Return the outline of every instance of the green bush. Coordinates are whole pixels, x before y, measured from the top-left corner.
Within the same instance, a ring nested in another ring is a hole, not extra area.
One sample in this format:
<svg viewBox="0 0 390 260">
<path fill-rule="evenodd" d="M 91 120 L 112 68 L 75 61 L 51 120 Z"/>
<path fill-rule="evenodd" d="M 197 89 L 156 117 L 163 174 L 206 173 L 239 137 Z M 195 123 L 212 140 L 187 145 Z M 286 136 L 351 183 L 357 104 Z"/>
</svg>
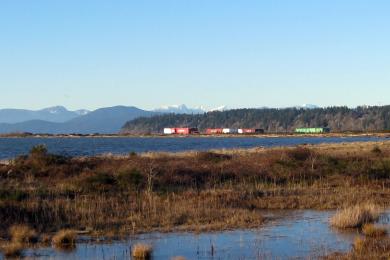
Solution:
<svg viewBox="0 0 390 260">
<path fill-rule="evenodd" d="M 228 160 L 232 159 L 232 156 L 227 154 L 221 154 L 213 152 L 198 152 L 197 156 L 200 160 L 217 163 Z"/>
<path fill-rule="evenodd" d="M 136 157 L 137 155 L 137 153 L 133 151 L 132 150 L 129 154 L 130 157 Z"/>
<path fill-rule="evenodd" d="M 288 150 L 288 155 L 290 159 L 298 161 L 305 161 L 309 159 L 312 154 L 312 152 L 310 149 L 302 147 L 298 147 L 293 149 L 289 151 Z"/>
<path fill-rule="evenodd" d="M 368 171 L 368 177 L 371 179 L 386 179 L 390 178 L 390 161 L 388 160 L 383 160 L 385 161 L 380 161 L 374 162 Z"/>
<path fill-rule="evenodd" d="M 116 177 L 117 183 L 120 188 L 124 190 L 135 190 L 137 191 L 141 189 L 144 183 L 144 177 L 141 172 L 134 168 L 135 169 L 121 171 Z"/>
<path fill-rule="evenodd" d="M 79 185 L 82 190 L 88 192 L 106 192 L 113 189 L 115 187 L 116 183 L 116 179 L 111 174 L 105 173 L 96 173 L 96 174 L 86 177 L 80 181 Z"/>
<path fill-rule="evenodd" d="M 48 153 L 48 151 L 45 145 L 39 144 L 41 145 L 37 145 L 33 147 L 32 148 L 30 151 L 30 156 L 33 157 L 43 157 L 47 155 Z"/>
<path fill-rule="evenodd" d="M 0 190 L 0 200 L 5 201 L 20 201 L 24 200 L 28 198 L 28 194 L 26 192 L 18 190 L 10 190 L 12 191 L 6 190 Z"/>
<path fill-rule="evenodd" d="M 67 163 L 70 157 L 48 153 L 48 151 L 45 145 L 38 145 L 36 146 L 35 146 L 30 150 L 29 157 L 21 157 L 18 159 L 28 159 L 28 158 L 33 161 L 40 161 L 47 164 L 62 164 Z"/>
<path fill-rule="evenodd" d="M 372 153 L 377 154 L 375 155 L 379 155 L 382 154 L 382 150 L 377 146 L 376 146 L 372 149 Z"/>
</svg>

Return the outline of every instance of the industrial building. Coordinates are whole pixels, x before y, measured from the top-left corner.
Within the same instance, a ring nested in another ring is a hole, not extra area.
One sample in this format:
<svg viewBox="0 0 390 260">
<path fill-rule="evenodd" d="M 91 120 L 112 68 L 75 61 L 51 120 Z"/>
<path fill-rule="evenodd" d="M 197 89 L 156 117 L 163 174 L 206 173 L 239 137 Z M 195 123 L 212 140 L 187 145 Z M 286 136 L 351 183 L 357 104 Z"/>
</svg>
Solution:
<svg viewBox="0 0 390 260">
<path fill-rule="evenodd" d="M 238 133 L 241 134 L 262 134 L 264 133 L 264 129 L 238 129 Z"/>
<path fill-rule="evenodd" d="M 318 127 L 320 128 L 299 128 L 295 129 L 295 133 L 306 134 L 313 134 L 328 133 L 330 132 L 330 128 Z"/>
<path fill-rule="evenodd" d="M 222 128 L 218 128 L 212 129 L 210 128 L 206 130 L 206 134 L 210 135 L 213 134 L 221 134 L 223 133 L 223 129 Z"/>
<path fill-rule="evenodd" d="M 195 134 L 199 134 L 199 132 L 197 128 L 164 128 L 163 133 L 167 135 L 175 134 L 184 135 Z"/>
<path fill-rule="evenodd" d="M 242 128 L 238 129 L 230 128 L 209 128 L 203 133 L 209 135 L 230 134 L 260 134 L 264 133 L 264 129 L 256 129 Z M 167 135 L 178 134 L 186 135 L 195 134 L 199 134 L 199 132 L 197 128 L 164 128 L 163 133 Z"/>
</svg>

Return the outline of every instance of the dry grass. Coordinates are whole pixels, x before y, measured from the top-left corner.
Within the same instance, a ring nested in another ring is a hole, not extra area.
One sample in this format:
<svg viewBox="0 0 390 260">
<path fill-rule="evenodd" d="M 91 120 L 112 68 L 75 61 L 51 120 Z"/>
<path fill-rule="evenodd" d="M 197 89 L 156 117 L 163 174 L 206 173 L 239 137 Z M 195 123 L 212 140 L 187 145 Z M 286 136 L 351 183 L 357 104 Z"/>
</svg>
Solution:
<svg viewBox="0 0 390 260">
<path fill-rule="evenodd" d="M 1 246 L 1 250 L 5 257 L 9 258 L 13 258 L 20 257 L 24 248 L 22 243 L 16 242 L 10 242 Z"/>
<path fill-rule="evenodd" d="M 343 210 L 339 211 L 332 217 L 330 221 L 332 226 L 339 228 L 357 228 L 361 227 L 365 224 L 374 222 L 379 218 L 381 211 L 377 205 L 373 204 L 363 204 L 359 205 L 343 209 Z"/>
<path fill-rule="evenodd" d="M 382 227 L 379 227 L 372 224 L 365 224 L 362 229 L 363 234 L 368 237 L 373 237 L 377 238 L 379 237 L 383 237 L 387 235 L 387 231 L 386 228 Z"/>
<path fill-rule="evenodd" d="M 89 228 L 93 231 L 122 235 L 152 231 L 220 230 L 238 228 L 249 228 L 261 225 L 264 220 L 259 212 L 264 209 L 336 209 L 348 205 L 356 205 L 366 201 L 374 201 L 382 206 L 390 206 L 390 158 L 390 141 L 385 143 L 339 144 L 282 148 L 199 152 L 174 153 L 159 153 L 129 156 L 68 158 L 51 155 L 41 151 L 14 160 L 8 165 L 0 165 L 0 235 L 6 236 L 8 228 L 17 223 L 25 223 L 35 228 L 39 233 L 47 233 L 67 227 L 74 229 Z M 381 154 L 371 152 L 376 147 L 380 148 Z"/>
<path fill-rule="evenodd" d="M 349 259 L 390 259 L 390 239 L 387 237 L 384 238 L 360 238 L 355 240 L 352 252 L 349 253 L 348 256 Z"/>
<path fill-rule="evenodd" d="M 42 234 L 40 237 L 40 242 L 45 245 L 49 245 L 51 243 L 52 237 L 48 234 Z"/>
<path fill-rule="evenodd" d="M 354 252 L 359 253 L 360 253 L 364 250 L 366 242 L 367 241 L 363 238 L 357 237 L 359 238 L 355 238 L 353 245 L 353 248 Z"/>
<path fill-rule="evenodd" d="M 171 260 L 186 260 L 186 258 L 182 256 L 175 256 L 177 257 L 172 257 Z"/>
<path fill-rule="evenodd" d="M 12 242 L 19 243 L 33 243 L 37 242 L 37 234 L 35 230 L 26 225 L 13 225 L 9 230 Z"/>
<path fill-rule="evenodd" d="M 321 259 L 334 260 L 363 260 L 372 259 L 385 260 L 390 259 L 390 237 L 372 238 L 371 237 L 361 238 L 360 237 L 355 239 L 352 250 L 347 253 L 334 253 L 324 257 Z"/>
<path fill-rule="evenodd" d="M 52 244 L 57 248 L 62 248 L 64 249 L 71 248 L 75 247 L 76 241 L 76 237 L 77 235 L 75 231 L 67 229 L 63 229 L 65 230 L 61 230 L 54 235 L 52 239 Z"/>
<path fill-rule="evenodd" d="M 132 254 L 133 258 L 139 260 L 143 260 L 150 259 L 153 251 L 151 246 L 150 245 L 142 244 L 137 244 L 133 246 L 132 250 Z"/>
</svg>

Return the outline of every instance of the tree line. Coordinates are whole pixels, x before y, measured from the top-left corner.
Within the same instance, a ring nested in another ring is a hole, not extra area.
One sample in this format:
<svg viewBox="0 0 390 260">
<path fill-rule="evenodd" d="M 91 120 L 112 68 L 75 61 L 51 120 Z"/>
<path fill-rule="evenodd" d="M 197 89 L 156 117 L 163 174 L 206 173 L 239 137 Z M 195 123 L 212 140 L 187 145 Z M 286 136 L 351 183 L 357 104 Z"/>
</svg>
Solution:
<svg viewBox="0 0 390 260">
<path fill-rule="evenodd" d="M 382 106 L 362 107 L 355 108 L 341 107 L 332 107 L 311 109 L 295 108 L 271 109 L 267 108 L 261 109 L 237 109 L 225 111 L 217 111 L 200 114 L 164 114 L 151 117 L 141 117 L 128 122 L 122 128 L 123 133 L 141 134 L 152 133 L 161 133 L 164 127 L 196 127 L 201 131 L 210 128 L 259 128 L 263 129 L 267 132 L 291 132 L 300 127 L 329 127 L 333 132 L 356 131 L 381 131 L 390 130 L 390 106 Z"/>
</svg>

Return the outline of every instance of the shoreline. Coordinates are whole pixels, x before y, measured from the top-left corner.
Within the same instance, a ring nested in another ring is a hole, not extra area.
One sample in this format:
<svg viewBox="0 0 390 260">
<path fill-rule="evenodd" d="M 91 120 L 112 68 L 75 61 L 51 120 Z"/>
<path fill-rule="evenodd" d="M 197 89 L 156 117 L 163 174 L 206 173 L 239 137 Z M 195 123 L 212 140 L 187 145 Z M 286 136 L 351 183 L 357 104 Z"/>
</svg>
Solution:
<svg viewBox="0 0 390 260">
<path fill-rule="evenodd" d="M 314 138 L 341 137 L 377 137 L 390 138 L 390 133 L 377 132 L 369 133 L 347 133 L 335 133 L 313 134 L 280 133 L 258 134 L 214 134 L 210 135 L 206 134 L 178 135 L 149 134 L 81 134 L 34 134 L 30 135 L 18 134 L 0 134 L 0 139 L 13 138 L 283 138 L 310 137 Z"/>
</svg>

